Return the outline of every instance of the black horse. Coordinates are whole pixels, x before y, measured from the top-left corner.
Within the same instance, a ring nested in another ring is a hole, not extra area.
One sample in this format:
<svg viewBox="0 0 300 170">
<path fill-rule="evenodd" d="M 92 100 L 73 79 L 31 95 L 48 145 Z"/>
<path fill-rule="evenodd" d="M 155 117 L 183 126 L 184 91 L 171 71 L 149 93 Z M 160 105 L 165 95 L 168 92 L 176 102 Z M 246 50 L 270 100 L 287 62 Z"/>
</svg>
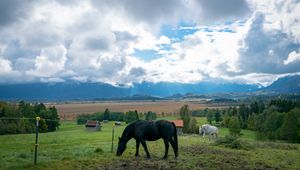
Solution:
<svg viewBox="0 0 300 170">
<path fill-rule="evenodd" d="M 135 156 L 139 156 L 139 150 L 140 142 L 142 145 L 147 155 L 147 158 L 150 158 L 150 155 L 148 151 L 147 146 L 145 141 L 154 141 L 159 139 L 162 138 L 164 142 L 165 146 L 165 154 L 163 158 L 167 158 L 169 146 L 169 142 L 170 143 L 174 151 L 175 157 L 179 156 L 178 155 L 178 141 L 177 132 L 175 124 L 165 120 L 152 121 L 138 120 L 128 125 L 124 130 L 122 136 L 119 140 L 117 152 L 117 156 L 120 156 L 125 151 L 127 142 L 133 137 L 136 141 L 136 151 Z"/>
</svg>

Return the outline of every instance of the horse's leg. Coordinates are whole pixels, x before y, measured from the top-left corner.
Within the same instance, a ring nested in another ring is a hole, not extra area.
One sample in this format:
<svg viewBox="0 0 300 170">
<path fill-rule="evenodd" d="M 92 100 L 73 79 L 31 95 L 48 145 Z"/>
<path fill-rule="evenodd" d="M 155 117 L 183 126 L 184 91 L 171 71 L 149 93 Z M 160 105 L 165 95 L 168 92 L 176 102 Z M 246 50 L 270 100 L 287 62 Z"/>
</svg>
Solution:
<svg viewBox="0 0 300 170">
<path fill-rule="evenodd" d="M 178 149 L 175 144 L 175 141 L 171 138 L 169 141 L 173 149 L 175 156 L 176 158 L 178 155 Z"/>
<path fill-rule="evenodd" d="M 169 144 L 167 139 L 163 139 L 165 146 L 165 154 L 163 158 L 166 159 L 168 155 Z"/>
<path fill-rule="evenodd" d="M 143 140 L 142 139 L 141 143 L 146 153 L 148 159 L 149 157 L 150 159 L 150 155 L 147 148 L 146 142 Z"/>
<path fill-rule="evenodd" d="M 138 157 L 139 155 L 139 151 L 140 141 L 138 140 L 136 140 L 136 151 L 135 156 Z"/>
</svg>

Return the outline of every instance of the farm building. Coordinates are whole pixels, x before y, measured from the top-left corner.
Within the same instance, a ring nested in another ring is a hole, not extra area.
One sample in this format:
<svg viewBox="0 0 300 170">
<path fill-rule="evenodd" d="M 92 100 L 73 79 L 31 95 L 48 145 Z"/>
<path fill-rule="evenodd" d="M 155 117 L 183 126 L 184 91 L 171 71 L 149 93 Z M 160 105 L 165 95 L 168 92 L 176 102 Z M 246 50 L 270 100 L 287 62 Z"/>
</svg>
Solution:
<svg viewBox="0 0 300 170">
<path fill-rule="evenodd" d="M 119 121 L 116 121 L 115 124 L 117 126 L 121 126 L 123 124 Z"/>
<path fill-rule="evenodd" d="M 100 131 L 101 129 L 101 125 L 99 121 L 95 120 L 88 120 L 85 125 L 86 129 L 86 130 L 91 131 Z"/>
<path fill-rule="evenodd" d="M 173 122 L 175 125 L 177 129 L 177 134 L 180 135 L 182 134 L 183 122 L 183 120 L 172 120 L 169 122 Z"/>
</svg>

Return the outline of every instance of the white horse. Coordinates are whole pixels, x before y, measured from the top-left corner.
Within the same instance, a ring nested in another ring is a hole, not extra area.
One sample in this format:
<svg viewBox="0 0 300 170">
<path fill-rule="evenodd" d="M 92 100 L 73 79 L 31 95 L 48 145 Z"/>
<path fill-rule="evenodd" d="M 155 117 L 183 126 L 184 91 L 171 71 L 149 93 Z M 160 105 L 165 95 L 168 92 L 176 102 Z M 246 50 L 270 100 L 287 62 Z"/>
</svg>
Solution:
<svg viewBox="0 0 300 170">
<path fill-rule="evenodd" d="M 208 125 L 210 124 L 205 124 L 200 127 L 199 128 L 199 134 L 204 137 L 205 137 L 205 135 L 215 136 L 215 138 L 218 138 L 218 128 L 216 126 Z"/>
</svg>

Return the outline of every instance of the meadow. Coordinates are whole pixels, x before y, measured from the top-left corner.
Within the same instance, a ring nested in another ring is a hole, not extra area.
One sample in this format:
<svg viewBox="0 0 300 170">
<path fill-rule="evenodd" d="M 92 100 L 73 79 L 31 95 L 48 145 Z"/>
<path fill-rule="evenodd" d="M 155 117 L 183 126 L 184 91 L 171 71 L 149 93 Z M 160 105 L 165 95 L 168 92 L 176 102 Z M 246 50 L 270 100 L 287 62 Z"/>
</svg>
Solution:
<svg viewBox="0 0 300 170">
<path fill-rule="evenodd" d="M 115 127 L 114 145 L 113 152 L 111 152 L 111 143 L 113 122 L 103 124 L 102 131 L 94 132 L 86 131 L 84 125 L 78 125 L 73 121 L 63 121 L 58 131 L 49 133 L 40 133 L 39 137 L 38 156 L 37 166 L 33 166 L 35 134 L 7 135 L 0 136 L 0 163 L 0 169 L 300 169 L 300 159 L 299 144 L 291 144 L 279 142 L 267 142 L 255 140 L 255 135 L 253 131 L 242 130 L 241 140 L 247 142 L 247 149 L 232 149 L 222 146 L 216 146 L 213 140 L 204 139 L 197 135 L 183 135 L 179 136 L 179 157 L 175 160 L 173 151 L 170 147 L 168 160 L 162 160 L 164 149 L 162 140 L 151 142 L 147 142 L 149 151 L 151 155 L 152 159 L 147 159 L 142 147 L 140 149 L 141 156 L 137 158 L 134 156 L 135 150 L 135 141 L 131 139 L 127 145 L 127 149 L 121 157 L 115 156 L 117 145 L 117 137 L 121 136 L 123 130 L 125 125 Z M 228 134 L 228 129 L 224 128 L 220 128 L 220 136 L 221 138 Z M 206 123 L 205 118 L 197 118 L 198 124 Z M 166 117 L 165 119 L 174 119 L 174 117 Z"/>
<path fill-rule="evenodd" d="M 59 113 L 61 118 L 65 120 L 74 120 L 78 114 L 91 114 L 97 112 L 104 112 L 106 108 L 113 112 L 126 112 L 130 110 L 137 110 L 140 112 L 145 112 L 152 111 L 158 113 L 156 114 L 160 114 L 163 112 L 167 114 L 170 113 L 178 113 L 181 106 L 188 104 L 191 110 L 200 110 L 206 108 L 215 108 L 228 107 L 228 104 L 224 105 L 220 104 L 210 104 L 204 103 L 206 102 L 202 100 L 196 101 L 187 101 L 183 100 L 177 101 L 168 100 L 164 101 L 116 101 L 98 102 L 64 103 L 49 103 L 50 106 L 54 105 L 57 109 Z"/>
</svg>

